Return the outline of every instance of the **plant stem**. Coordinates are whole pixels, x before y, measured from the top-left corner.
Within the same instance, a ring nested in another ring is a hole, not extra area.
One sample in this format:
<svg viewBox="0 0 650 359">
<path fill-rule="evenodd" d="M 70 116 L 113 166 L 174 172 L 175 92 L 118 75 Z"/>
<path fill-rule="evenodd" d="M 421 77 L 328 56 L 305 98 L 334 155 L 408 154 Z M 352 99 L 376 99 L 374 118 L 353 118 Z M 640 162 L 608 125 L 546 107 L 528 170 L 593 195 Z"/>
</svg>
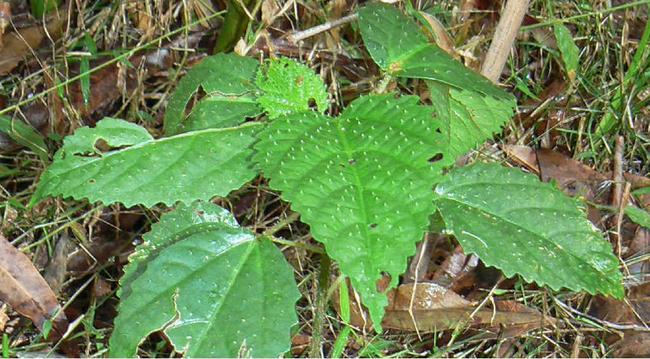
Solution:
<svg viewBox="0 0 650 359">
<path fill-rule="evenodd" d="M 318 358 L 322 357 L 321 350 L 324 319 L 327 302 L 327 294 L 329 283 L 331 261 L 328 255 L 325 252 L 321 257 L 320 270 L 318 282 L 318 288 L 316 304 L 312 327 L 312 336 L 310 346 L 309 358 Z"/>
<path fill-rule="evenodd" d="M 297 220 L 300 216 L 299 212 L 294 212 L 285 218 L 279 221 L 272 227 L 264 231 L 263 235 L 273 236 L 276 233 L 288 225 L 292 223 Z"/>
<path fill-rule="evenodd" d="M 494 36 L 482 66 L 481 73 L 493 82 L 497 84 L 507 59 L 509 55 L 529 4 L 529 0 L 509 0 L 506 4 L 496 28 Z"/>
<path fill-rule="evenodd" d="M 272 242 L 284 245 L 295 247 L 301 247 L 305 249 L 314 253 L 325 254 L 324 250 L 319 247 L 309 244 L 301 242 L 291 241 L 284 239 L 271 236 L 267 236 Z"/>
</svg>

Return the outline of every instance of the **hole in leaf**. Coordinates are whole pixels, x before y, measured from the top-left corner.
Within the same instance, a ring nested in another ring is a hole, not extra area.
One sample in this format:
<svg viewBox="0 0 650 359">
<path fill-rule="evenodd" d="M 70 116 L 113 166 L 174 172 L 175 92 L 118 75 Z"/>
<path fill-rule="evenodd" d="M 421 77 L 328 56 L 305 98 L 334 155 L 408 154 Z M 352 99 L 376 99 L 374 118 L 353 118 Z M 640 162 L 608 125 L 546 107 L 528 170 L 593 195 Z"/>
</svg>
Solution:
<svg viewBox="0 0 650 359">
<path fill-rule="evenodd" d="M 89 179 L 88 182 L 90 184 L 95 184 L 96 182 L 96 180 L 94 179 Z"/>
<path fill-rule="evenodd" d="M 104 153 L 112 151 L 115 151 L 130 147 L 129 145 L 119 146 L 112 146 L 105 140 L 101 138 L 96 140 L 94 147 L 99 153 Z"/>
<path fill-rule="evenodd" d="M 391 281 L 391 275 L 385 272 L 382 272 L 382 278 L 378 280 L 377 279 L 376 286 L 377 290 L 379 293 L 383 293 L 387 290 L 389 286 Z"/>
<path fill-rule="evenodd" d="M 436 128 L 435 131 L 436 133 L 441 134 L 442 134 L 442 132 L 440 128 Z"/>
<path fill-rule="evenodd" d="M 310 98 L 308 101 L 308 107 L 313 110 L 317 110 L 317 104 L 315 99 L 314 98 Z"/>
<path fill-rule="evenodd" d="M 199 86 L 190 98 L 185 107 L 182 115 L 184 119 L 185 118 L 190 115 L 191 112 L 195 105 L 201 100 L 205 97 L 207 96 L 207 92 L 204 90 L 202 86 Z"/>
<path fill-rule="evenodd" d="M 433 163 L 437 162 L 443 159 L 443 154 L 441 153 L 439 153 L 428 159 L 428 162 Z"/>
<path fill-rule="evenodd" d="M 378 224 L 376 223 L 372 223 L 368 226 L 372 229 L 373 229 L 377 228 Z"/>
<path fill-rule="evenodd" d="M 350 165 L 355 165 L 357 161 L 354 159 L 349 159 L 348 162 Z"/>
</svg>

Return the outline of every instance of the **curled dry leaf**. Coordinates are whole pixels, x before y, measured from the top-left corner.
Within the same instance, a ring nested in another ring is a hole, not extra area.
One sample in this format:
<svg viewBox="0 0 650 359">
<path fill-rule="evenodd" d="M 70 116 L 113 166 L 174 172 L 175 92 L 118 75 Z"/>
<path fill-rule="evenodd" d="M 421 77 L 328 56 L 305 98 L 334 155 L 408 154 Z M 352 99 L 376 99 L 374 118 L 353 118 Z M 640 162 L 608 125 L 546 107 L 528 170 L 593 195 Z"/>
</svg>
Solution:
<svg viewBox="0 0 650 359">
<path fill-rule="evenodd" d="M 429 26 L 425 28 L 431 31 L 437 45 L 449 54 L 455 57 L 459 55 L 455 52 L 454 43 L 450 35 L 440 21 L 434 16 L 423 11 L 418 12 L 426 21 Z"/>
<path fill-rule="evenodd" d="M 31 319 L 38 328 L 42 331 L 47 320 L 52 320 L 52 330 L 48 339 L 56 339 L 64 333 L 68 323 L 54 293 L 26 255 L 19 251 L 0 234 L 0 299 L 10 305 L 18 313 Z"/>
<path fill-rule="evenodd" d="M 469 301 L 456 293 L 437 284 L 428 282 L 403 284 L 388 294 L 389 301 L 382 323 L 383 329 L 393 329 L 423 332 L 431 332 L 452 329 L 459 325 L 476 326 L 508 326 L 508 331 L 500 334 L 507 336 L 517 336 L 526 331 L 552 324 L 556 320 L 544 316 L 539 312 L 513 301 L 494 301 L 494 307 L 485 306 L 477 311 L 478 303 Z M 368 315 L 360 310 L 356 295 L 351 290 L 350 297 L 350 311 L 351 317 L 350 324 L 371 331 L 372 325 Z M 333 296 L 335 303 L 335 309 L 340 312 L 340 306 L 337 293 Z"/>
<path fill-rule="evenodd" d="M 433 283 L 404 284 L 392 292 L 382 325 L 385 328 L 389 328 L 405 330 L 416 330 L 420 332 L 431 332 L 455 328 L 458 324 L 495 326 L 497 325 L 516 326 L 525 330 L 538 328 L 553 322 L 550 318 L 546 318 L 536 310 L 526 307 L 516 302 L 506 301 L 496 301 L 494 309 L 486 306 L 477 311 L 477 303 L 468 301 L 452 291 Z"/>
</svg>

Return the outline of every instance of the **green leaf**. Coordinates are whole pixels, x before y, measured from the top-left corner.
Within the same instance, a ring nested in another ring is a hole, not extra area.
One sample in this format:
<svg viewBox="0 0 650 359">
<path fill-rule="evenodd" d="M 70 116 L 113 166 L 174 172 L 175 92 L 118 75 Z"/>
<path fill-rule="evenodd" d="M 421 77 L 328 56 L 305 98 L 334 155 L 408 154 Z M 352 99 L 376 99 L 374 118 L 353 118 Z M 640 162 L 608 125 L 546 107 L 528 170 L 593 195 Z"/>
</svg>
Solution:
<svg viewBox="0 0 650 359">
<path fill-rule="evenodd" d="M 244 96 L 237 97 L 217 96 L 211 96 L 201 100 L 192 110 L 183 126 L 184 131 L 194 131 L 203 129 L 233 127 L 242 123 L 245 119 L 254 117 L 262 113 L 262 110 L 253 98 Z"/>
<path fill-rule="evenodd" d="M 359 9 L 359 27 L 366 48 L 376 64 L 385 71 L 394 72 L 402 70 L 399 61 L 404 55 L 412 53 L 428 45 L 428 40 L 416 23 L 392 5 L 373 3 Z"/>
<path fill-rule="evenodd" d="M 474 92 L 459 90 L 430 82 L 429 87 L 431 91 L 431 102 L 436 109 L 436 113 L 442 124 L 441 130 L 448 148 L 447 149 L 449 164 L 453 164 L 456 158 L 475 148 L 502 131 L 503 127 L 513 115 L 513 103 L 509 101 L 498 100 L 492 97 L 483 96 Z"/>
<path fill-rule="evenodd" d="M 309 111 L 312 104 L 316 106 L 318 112 L 323 113 L 328 107 L 328 96 L 323 81 L 307 66 L 286 58 L 280 58 L 275 60 L 271 60 L 266 67 L 262 68 L 257 77 L 257 86 L 264 92 L 257 100 L 272 120 L 282 116 L 300 112 Z"/>
<path fill-rule="evenodd" d="M 121 281 L 121 300 L 110 343 L 110 356 L 115 357 L 131 357 L 136 356 L 138 345 L 150 334 L 161 329 L 177 350 L 188 357 L 237 357 L 242 347 L 253 357 L 278 357 L 290 348 L 290 327 L 297 323 L 295 304 L 300 295 L 295 284 L 292 270 L 279 250 L 267 239 L 256 239 L 253 233 L 239 227 L 232 215 L 224 209 L 210 203 L 196 203 L 190 206 L 182 206 L 162 217 L 144 237 L 145 242 L 136 249 Z"/>
<path fill-rule="evenodd" d="M 295 114 L 275 120 L 260 133 L 255 159 L 269 178 L 271 187 L 281 191 L 284 199 L 292 203 L 292 207 L 301 214 L 301 220 L 309 224 L 314 238 L 325 244 L 328 254 L 337 261 L 342 272 L 349 277 L 368 308 L 378 331 L 388 298 L 377 290 L 377 282 L 385 272 L 391 276 L 390 287 L 394 287 L 407 265 L 407 258 L 415 253 L 415 244 L 427 230 L 430 214 L 434 212 L 432 185 L 438 181 L 441 174 L 440 167 L 429 162 L 439 145 L 431 107 L 419 105 L 419 99 L 414 96 L 405 96 L 398 99 L 390 95 L 362 97 L 353 102 L 340 117 L 334 119 L 314 113 Z"/>
<path fill-rule="evenodd" d="M 636 207 L 630 206 L 625 206 L 625 214 L 634 222 L 638 224 L 643 227 L 650 229 L 650 213 L 642 209 Z"/>
<path fill-rule="evenodd" d="M 374 3 L 359 9 L 359 23 L 360 31 L 367 49 L 375 62 L 384 70 L 394 76 L 426 79 L 438 82 L 464 90 L 476 92 L 504 100 L 513 101 L 514 97 L 497 87 L 484 77 L 468 69 L 434 44 L 430 44 L 414 21 L 393 6 L 386 4 Z"/>
<path fill-rule="evenodd" d="M 526 280 L 549 286 L 556 290 L 565 287 L 575 290 L 585 290 L 592 294 L 598 292 L 620 298 L 624 296 L 621 273 L 618 268 L 618 259 L 613 255 L 611 246 L 586 218 L 577 201 L 565 195 L 551 184 L 539 182 L 537 178 L 516 169 L 509 169 L 493 164 L 477 164 L 471 166 L 455 169 L 436 188 L 437 198 L 436 202 L 448 228 L 457 238 L 466 252 L 475 253 L 488 265 L 500 268 L 508 277 L 519 274 Z"/>
<path fill-rule="evenodd" d="M 562 23 L 558 22 L 554 24 L 554 31 L 558 47 L 561 53 L 567 75 L 570 80 L 574 82 L 579 65 L 579 59 L 580 51 L 573 39 L 573 36 L 570 31 Z"/>
<path fill-rule="evenodd" d="M 420 30 L 416 23 L 393 6 L 375 3 L 364 7 L 359 12 L 361 33 L 367 48 L 373 59 L 381 68 L 395 76 L 428 80 L 432 101 L 437 113 L 443 124 L 441 130 L 446 140 L 448 157 L 444 160 L 446 164 L 453 164 L 454 159 L 479 145 L 501 131 L 502 126 L 512 117 L 516 102 L 514 97 L 497 87 L 484 77 L 468 69 L 434 44 L 430 44 Z"/>
<path fill-rule="evenodd" d="M 30 149 L 43 161 L 49 161 L 48 151 L 42 135 L 36 131 L 33 127 L 22 121 L 10 118 L 0 114 L 0 132 L 4 133 L 19 144 Z"/>
<path fill-rule="evenodd" d="M 88 198 L 91 202 L 100 201 L 106 204 L 120 202 L 129 207 L 139 203 L 150 207 L 160 202 L 170 206 L 177 201 L 188 203 L 198 199 L 207 200 L 214 196 L 225 196 L 231 191 L 240 187 L 257 174 L 249 159 L 252 154 L 251 146 L 254 141 L 254 132 L 261 126 L 257 123 L 244 124 L 238 127 L 195 131 L 156 140 L 143 128 L 125 121 L 107 118 L 99 122 L 95 128 L 84 127 L 77 130 L 74 135 L 66 137 L 63 147 L 56 153 L 54 161 L 41 177 L 37 190 L 31 201 L 31 206 L 47 195 L 69 197 L 79 199 Z M 98 147 L 108 145 L 110 151 L 102 152 Z"/>
<path fill-rule="evenodd" d="M 185 127 L 186 115 L 186 108 L 189 101 L 200 88 L 206 93 L 206 97 L 242 97 L 246 99 L 252 99 L 256 90 L 255 77 L 258 67 L 258 63 L 254 58 L 244 57 L 233 54 L 219 54 L 204 59 L 202 62 L 192 67 L 179 83 L 176 89 L 170 97 L 164 119 L 165 134 L 172 135 L 187 131 Z M 214 123 L 220 123 L 220 118 L 214 118 Z M 214 115 L 221 116 L 220 112 L 215 110 Z M 197 125 L 192 125 L 191 128 L 201 128 Z"/>
</svg>

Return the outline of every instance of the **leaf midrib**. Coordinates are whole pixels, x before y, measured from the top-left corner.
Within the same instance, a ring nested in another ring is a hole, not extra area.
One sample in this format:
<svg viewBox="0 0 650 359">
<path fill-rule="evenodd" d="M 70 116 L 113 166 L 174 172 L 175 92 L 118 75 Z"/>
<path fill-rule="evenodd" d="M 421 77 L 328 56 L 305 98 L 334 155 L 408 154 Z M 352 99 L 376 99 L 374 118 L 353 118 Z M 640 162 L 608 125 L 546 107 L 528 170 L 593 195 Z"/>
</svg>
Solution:
<svg viewBox="0 0 650 359">
<path fill-rule="evenodd" d="M 215 322 L 215 318 L 229 295 L 234 285 L 233 285 L 240 274 L 244 265 L 248 262 L 248 259 L 255 248 L 259 243 L 254 237 L 252 241 L 241 242 L 248 245 L 237 266 L 234 270 L 227 287 L 227 289 L 222 298 L 212 310 L 210 316 L 210 320 L 208 321 L 208 325 L 204 326 L 199 336 L 198 345 L 194 353 L 200 349 L 205 337 Z M 237 246 L 233 246 L 227 250 L 231 250 Z M 200 269 L 204 269 L 208 267 L 207 265 Z M 219 258 L 217 256 L 213 259 Z M 223 252 L 225 255 L 226 251 Z"/>
</svg>

